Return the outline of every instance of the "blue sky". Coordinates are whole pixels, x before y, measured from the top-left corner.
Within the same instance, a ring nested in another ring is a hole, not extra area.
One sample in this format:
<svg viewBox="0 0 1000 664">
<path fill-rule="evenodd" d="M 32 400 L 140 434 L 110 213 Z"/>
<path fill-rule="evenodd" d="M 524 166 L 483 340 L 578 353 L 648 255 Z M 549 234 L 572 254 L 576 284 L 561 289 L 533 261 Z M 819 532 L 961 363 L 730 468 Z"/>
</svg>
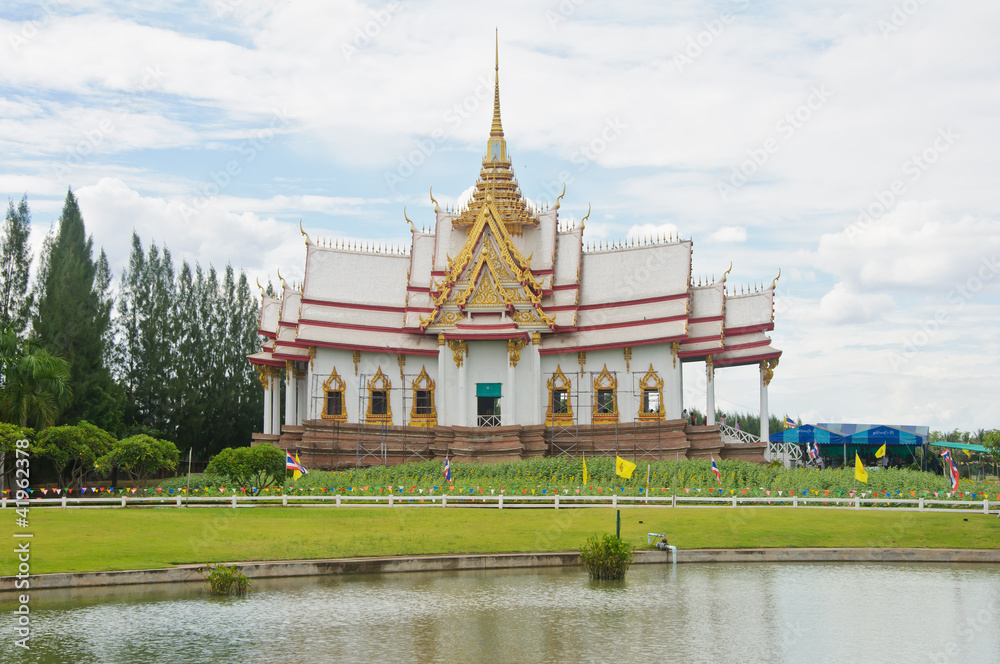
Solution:
<svg viewBox="0 0 1000 664">
<path fill-rule="evenodd" d="M 313 235 L 401 244 L 407 240 L 403 207 L 418 226 L 431 223 L 430 186 L 441 203 L 458 201 L 476 180 L 491 114 L 494 28 L 499 29 L 504 128 L 522 189 L 533 201 L 550 204 L 566 180 L 563 218 L 580 217 L 593 205 L 586 236 L 593 242 L 666 231 L 694 239 L 694 275 L 718 276 L 733 262 L 732 284 L 767 283 L 782 269 L 774 344 L 785 351 L 771 387 L 772 411 L 806 420 L 922 424 L 938 429 L 996 427 L 1000 284 L 996 138 L 1000 109 L 1000 5 L 982 1 L 674 2 L 325 2 L 233 0 L 118 2 L 6 2 L 0 12 L 0 192 L 13 200 L 28 194 L 38 242 L 58 214 L 68 186 L 77 193 L 88 227 L 120 273 L 132 233 L 169 247 L 177 259 L 233 265 L 263 279 L 301 276 L 304 256 L 298 221 Z M 739 368 L 718 372 L 718 398 L 724 409 L 757 408 L 756 370 Z M 688 366 L 686 405 L 704 406 L 697 365 Z"/>
</svg>

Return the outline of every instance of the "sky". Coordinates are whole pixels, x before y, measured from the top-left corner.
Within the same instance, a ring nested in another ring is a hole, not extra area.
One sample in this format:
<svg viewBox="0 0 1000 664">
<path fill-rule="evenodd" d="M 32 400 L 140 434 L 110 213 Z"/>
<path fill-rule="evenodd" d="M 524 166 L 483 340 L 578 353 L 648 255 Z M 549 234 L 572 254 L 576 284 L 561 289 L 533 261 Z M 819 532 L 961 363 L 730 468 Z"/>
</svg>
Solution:
<svg viewBox="0 0 1000 664">
<path fill-rule="evenodd" d="M 733 263 L 729 282 L 738 289 L 770 284 L 778 273 L 774 346 L 784 351 L 769 390 L 770 412 L 806 421 L 926 425 L 938 430 L 1000 427 L 1000 204 L 996 180 L 1000 167 L 1000 3 L 990 0 L 880 0 L 660 2 L 405 0 L 400 2 L 223 0 L 120 2 L 113 0 L 6 0 L 0 8 L 0 194 L 15 201 L 29 197 L 35 248 L 58 217 L 68 188 L 77 195 L 88 231 L 119 275 L 127 260 L 131 233 L 170 250 L 175 260 L 234 267 L 263 282 L 302 278 L 305 251 L 298 224 L 316 237 L 405 245 L 410 237 L 403 210 L 420 228 L 434 221 L 429 189 L 443 206 L 464 199 L 477 178 L 491 118 L 495 36 L 498 30 L 503 124 L 523 194 L 538 204 L 551 204 L 566 183 L 560 218 L 580 219 L 592 205 L 584 239 L 593 243 L 669 232 L 693 240 L 695 280 L 717 278 Z M 755 411 L 760 407 L 756 366 L 717 371 L 717 405 L 724 410 Z M 705 409 L 703 365 L 685 366 L 685 406 Z"/>
</svg>

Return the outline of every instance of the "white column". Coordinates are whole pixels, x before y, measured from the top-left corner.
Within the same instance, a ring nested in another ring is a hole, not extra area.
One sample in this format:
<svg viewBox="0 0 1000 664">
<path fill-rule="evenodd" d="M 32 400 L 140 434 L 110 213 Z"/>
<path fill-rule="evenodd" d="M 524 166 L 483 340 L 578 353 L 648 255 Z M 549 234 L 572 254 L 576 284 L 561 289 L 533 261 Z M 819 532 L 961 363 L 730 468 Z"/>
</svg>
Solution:
<svg viewBox="0 0 1000 664">
<path fill-rule="evenodd" d="M 270 367 L 265 366 L 263 369 L 263 388 L 264 392 L 263 405 L 263 424 L 262 433 L 267 434 L 271 434 L 271 403 L 272 399 L 271 388 Z"/>
<path fill-rule="evenodd" d="M 296 372 L 297 378 L 297 405 L 296 424 L 301 426 L 304 420 L 308 418 L 307 412 L 308 402 L 308 373 L 305 369 L 300 372 Z"/>
<path fill-rule="evenodd" d="M 284 425 L 294 425 L 296 416 L 296 404 L 297 386 L 293 368 L 291 362 L 286 362 L 285 397 L 285 404 Z"/>
<path fill-rule="evenodd" d="M 507 380 L 503 388 L 501 400 L 501 425 L 505 426 L 514 424 L 516 385 L 516 376 L 515 367 L 512 366 L 508 352 Z"/>
<path fill-rule="evenodd" d="M 714 382 L 714 367 L 712 357 L 708 356 L 706 359 L 706 425 L 716 425 L 715 416 L 716 412 Z"/>
<path fill-rule="evenodd" d="M 760 362 L 760 440 L 765 443 L 769 441 L 768 389 L 768 385 L 770 381 L 769 372 L 766 361 Z"/>
<path fill-rule="evenodd" d="M 443 334 L 439 334 L 438 339 L 438 363 L 437 380 L 435 386 L 435 404 L 437 415 L 437 422 L 441 425 L 451 425 L 447 408 L 449 387 L 449 383 L 446 379 L 448 349 Z"/>
<path fill-rule="evenodd" d="M 468 422 L 467 413 L 469 409 L 468 399 L 466 397 L 466 376 L 467 372 L 468 356 L 463 357 L 462 366 L 458 368 L 458 411 L 456 420 L 457 426 L 468 426 Z"/>
<path fill-rule="evenodd" d="M 272 382 L 272 395 L 271 404 L 272 408 L 271 425 L 271 429 L 270 433 L 276 435 L 280 435 L 281 431 L 281 378 L 278 371 L 274 370 L 271 380 Z"/>
<path fill-rule="evenodd" d="M 530 423 L 534 425 L 544 424 L 544 419 L 545 405 L 543 401 L 543 386 L 544 378 L 541 371 L 540 346 L 540 334 L 536 333 L 532 336 L 532 344 L 528 347 L 531 361 L 532 391 L 532 406 L 529 412 L 533 413 L 534 419 Z"/>
</svg>

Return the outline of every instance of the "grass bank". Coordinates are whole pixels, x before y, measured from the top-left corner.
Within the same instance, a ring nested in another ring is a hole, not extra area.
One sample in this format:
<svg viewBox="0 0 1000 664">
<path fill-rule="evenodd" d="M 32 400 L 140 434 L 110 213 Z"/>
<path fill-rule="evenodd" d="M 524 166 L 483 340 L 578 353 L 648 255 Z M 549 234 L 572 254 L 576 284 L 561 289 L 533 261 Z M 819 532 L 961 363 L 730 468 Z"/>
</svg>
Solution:
<svg viewBox="0 0 1000 664">
<path fill-rule="evenodd" d="M 159 568 L 181 564 L 231 561 L 288 560 L 335 557 L 575 550 L 594 533 L 614 532 L 616 514 L 612 508 L 564 509 L 384 508 L 362 507 L 319 508 L 303 507 L 269 507 L 263 508 L 31 510 L 31 574 Z M 663 532 L 679 548 L 834 547 L 888 547 L 1000 549 L 1000 519 L 982 514 L 963 514 L 767 508 L 666 508 L 630 507 L 622 509 L 622 538 L 638 548 L 646 547 L 646 532 Z M 18 565 L 10 546 L 2 552 L 0 575 L 13 574 Z M 2 513 L 13 520 L 12 509 Z"/>
</svg>

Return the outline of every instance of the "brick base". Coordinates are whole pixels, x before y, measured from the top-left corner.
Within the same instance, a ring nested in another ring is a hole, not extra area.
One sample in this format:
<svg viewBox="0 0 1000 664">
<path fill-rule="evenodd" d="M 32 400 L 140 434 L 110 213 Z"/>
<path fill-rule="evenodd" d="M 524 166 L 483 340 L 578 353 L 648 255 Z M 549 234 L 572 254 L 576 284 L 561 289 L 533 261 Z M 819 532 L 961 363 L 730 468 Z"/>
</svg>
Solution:
<svg viewBox="0 0 1000 664">
<path fill-rule="evenodd" d="M 723 459 L 737 459 L 763 463 L 764 444 L 729 446 L 723 444 L 717 426 L 693 426 L 680 419 L 643 423 L 582 425 L 568 429 L 542 426 L 462 427 L 436 427 L 430 428 L 391 426 L 382 427 L 315 420 L 305 421 L 302 426 L 284 426 L 281 436 L 254 434 L 253 444 L 269 442 L 300 456 L 301 463 L 310 468 L 326 469 L 399 463 L 449 457 L 458 462 L 510 461 L 523 459 L 566 455 L 571 457 L 620 455 L 635 460 L 708 459 L 711 455 Z"/>
</svg>

